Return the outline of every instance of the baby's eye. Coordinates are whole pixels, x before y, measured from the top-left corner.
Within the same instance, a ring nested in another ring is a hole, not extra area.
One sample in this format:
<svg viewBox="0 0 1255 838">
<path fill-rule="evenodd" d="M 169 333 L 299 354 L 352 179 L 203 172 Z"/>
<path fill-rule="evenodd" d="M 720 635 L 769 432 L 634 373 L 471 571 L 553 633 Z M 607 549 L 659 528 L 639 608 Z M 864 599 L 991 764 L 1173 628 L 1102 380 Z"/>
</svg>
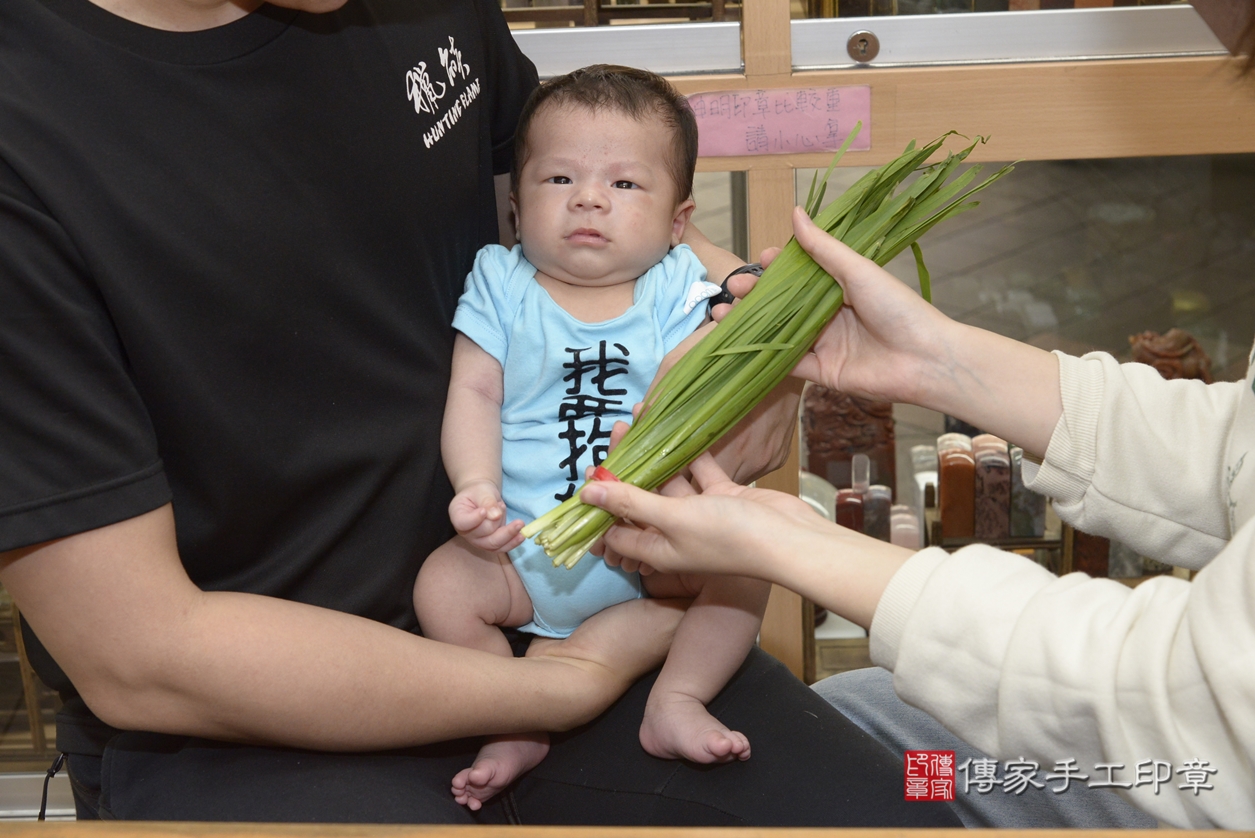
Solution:
<svg viewBox="0 0 1255 838">
<path fill-rule="evenodd" d="M 612 184 L 614 188 L 621 189 L 632 189 L 639 188 L 636 183 L 626 180 L 619 180 Z"/>
<path fill-rule="evenodd" d="M 547 179 L 547 182 L 562 185 L 572 184 L 571 178 L 564 176 L 554 176 Z"/>
</svg>

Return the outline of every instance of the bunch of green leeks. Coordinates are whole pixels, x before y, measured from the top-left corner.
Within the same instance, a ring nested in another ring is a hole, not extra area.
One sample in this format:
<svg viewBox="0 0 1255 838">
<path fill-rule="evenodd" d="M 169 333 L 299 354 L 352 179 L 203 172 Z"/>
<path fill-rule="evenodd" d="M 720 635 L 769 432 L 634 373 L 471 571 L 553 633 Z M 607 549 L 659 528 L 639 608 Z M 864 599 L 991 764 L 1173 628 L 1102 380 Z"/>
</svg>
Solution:
<svg viewBox="0 0 1255 838">
<path fill-rule="evenodd" d="M 734 426 L 788 375 L 842 305 L 843 293 L 839 285 L 792 239 L 765 271 L 754 288 L 707 336 L 690 349 L 653 388 L 636 422 L 600 467 L 619 480 L 652 491 L 682 470 Z M 882 266 L 908 247 L 914 252 L 923 297 L 930 300 L 929 279 L 916 239 L 940 222 L 978 205 L 969 198 L 1009 172 L 1013 166 L 1006 166 L 972 187 L 981 167 L 973 166 L 947 182 L 983 137 L 934 165 L 926 163 L 953 132 L 917 149 L 913 140 L 898 158 L 866 174 L 820 213 L 828 178 L 861 127 L 857 125 L 836 155 L 822 181 L 812 183 L 805 210 L 820 228 Z M 557 565 L 574 566 L 614 521 L 612 514 L 580 501 L 578 493 L 522 529 L 523 536 L 535 538 Z M 896 195 L 901 184 L 918 171 L 919 176 Z"/>
</svg>

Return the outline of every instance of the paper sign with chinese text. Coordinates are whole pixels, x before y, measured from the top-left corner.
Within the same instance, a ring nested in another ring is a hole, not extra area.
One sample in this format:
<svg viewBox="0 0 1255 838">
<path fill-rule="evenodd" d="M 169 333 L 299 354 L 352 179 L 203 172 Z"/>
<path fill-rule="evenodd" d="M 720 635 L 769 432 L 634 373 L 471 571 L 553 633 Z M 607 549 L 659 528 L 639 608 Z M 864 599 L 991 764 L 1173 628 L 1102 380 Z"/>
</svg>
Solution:
<svg viewBox="0 0 1255 838">
<path fill-rule="evenodd" d="M 863 124 L 850 150 L 869 150 L 871 146 L 871 91 L 869 86 L 848 86 L 734 91 L 693 94 L 688 100 L 696 117 L 699 131 L 699 157 L 714 157 L 836 151 L 859 121 Z"/>
</svg>

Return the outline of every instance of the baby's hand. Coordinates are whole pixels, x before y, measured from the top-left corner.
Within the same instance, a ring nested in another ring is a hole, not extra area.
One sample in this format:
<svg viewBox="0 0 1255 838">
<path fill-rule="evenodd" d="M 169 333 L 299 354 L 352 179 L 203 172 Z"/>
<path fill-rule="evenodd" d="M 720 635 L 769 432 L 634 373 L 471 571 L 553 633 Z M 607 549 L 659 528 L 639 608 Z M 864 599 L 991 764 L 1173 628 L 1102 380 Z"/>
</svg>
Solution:
<svg viewBox="0 0 1255 838">
<path fill-rule="evenodd" d="M 506 523 L 506 509 L 496 485 L 489 481 L 483 480 L 467 484 L 454 498 L 449 507 L 450 519 L 458 533 L 474 547 L 491 552 L 505 552 L 521 544 L 524 539 L 519 533 L 524 523 L 520 520 Z"/>
</svg>

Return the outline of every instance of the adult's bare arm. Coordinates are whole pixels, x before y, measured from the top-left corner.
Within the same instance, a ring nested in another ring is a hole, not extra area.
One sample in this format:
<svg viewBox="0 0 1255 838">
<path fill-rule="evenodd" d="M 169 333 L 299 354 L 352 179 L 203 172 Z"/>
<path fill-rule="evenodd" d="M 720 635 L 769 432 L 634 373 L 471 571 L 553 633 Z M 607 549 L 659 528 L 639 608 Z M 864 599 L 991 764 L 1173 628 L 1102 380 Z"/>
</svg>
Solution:
<svg viewBox="0 0 1255 838">
<path fill-rule="evenodd" d="M 633 680 L 662 661 L 678 616 L 665 601 L 641 608 L 608 611 L 591 620 L 565 644 L 556 644 L 544 655 L 514 660 L 434 642 L 369 620 L 318 607 L 244 593 L 200 591 L 188 578 L 179 560 L 170 505 L 120 523 L 0 555 L 0 578 L 34 629 L 98 716 L 117 727 L 329 750 L 365 750 L 405 746 L 479 734 L 565 729 L 592 719 L 622 693 Z"/>
<path fill-rule="evenodd" d="M 721 283 L 728 274 L 746 263 L 743 259 L 715 244 L 707 237 L 690 221 L 685 228 L 680 242 L 690 247 L 706 269 L 708 280 L 717 284 Z"/>
</svg>

